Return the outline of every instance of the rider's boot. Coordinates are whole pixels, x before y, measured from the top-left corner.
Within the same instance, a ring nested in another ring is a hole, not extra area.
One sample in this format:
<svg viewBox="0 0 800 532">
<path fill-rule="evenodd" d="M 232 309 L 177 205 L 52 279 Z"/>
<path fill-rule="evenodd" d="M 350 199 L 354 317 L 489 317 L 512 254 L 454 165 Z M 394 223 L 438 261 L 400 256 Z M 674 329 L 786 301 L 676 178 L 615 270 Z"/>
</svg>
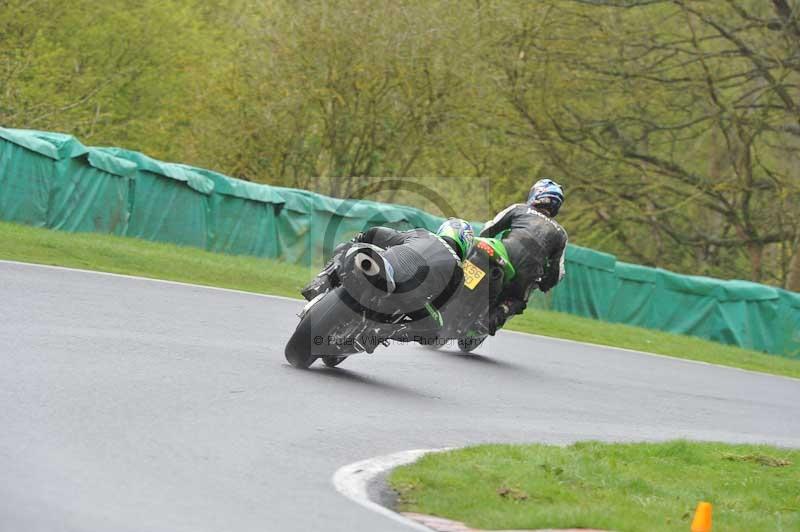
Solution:
<svg viewBox="0 0 800 532">
<path fill-rule="evenodd" d="M 352 243 L 349 242 L 338 245 L 334 250 L 332 256 L 320 273 L 311 280 L 300 292 L 306 300 L 310 301 L 318 295 L 338 286 L 340 284 L 337 272 L 342 257 Z"/>
<path fill-rule="evenodd" d="M 328 274 L 323 271 L 311 280 L 301 291 L 301 293 L 306 300 L 310 301 L 320 294 L 325 292 L 330 289 L 333 285 Z"/>
</svg>

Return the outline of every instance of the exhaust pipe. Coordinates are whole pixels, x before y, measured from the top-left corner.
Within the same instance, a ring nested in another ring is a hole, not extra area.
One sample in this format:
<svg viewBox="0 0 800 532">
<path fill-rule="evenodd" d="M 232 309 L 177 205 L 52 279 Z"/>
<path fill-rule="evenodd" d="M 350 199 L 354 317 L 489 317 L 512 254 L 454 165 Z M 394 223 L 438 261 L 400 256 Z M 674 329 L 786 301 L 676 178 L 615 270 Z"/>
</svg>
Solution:
<svg viewBox="0 0 800 532">
<path fill-rule="evenodd" d="M 377 262 L 369 255 L 367 253 L 361 252 L 355 256 L 354 260 L 356 268 L 366 276 L 373 277 L 381 273 L 381 269 Z"/>
<path fill-rule="evenodd" d="M 376 288 L 382 293 L 378 296 L 384 296 L 388 293 L 392 293 L 395 289 L 394 272 L 391 266 L 380 254 L 383 250 L 374 245 L 361 243 L 355 245 L 346 252 L 341 274 L 342 284 L 350 285 L 352 289 L 348 288 L 348 293 L 359 294 L 356 298 L 360 300 L 360 293 L 367 287 L 360 288 L 352 284 L 356 279 L 348 279 L 347 270 L 349 269 L 354 273 L 358 273 L 357 277 L 367 281 L 370 286 Z"/>
</svg>

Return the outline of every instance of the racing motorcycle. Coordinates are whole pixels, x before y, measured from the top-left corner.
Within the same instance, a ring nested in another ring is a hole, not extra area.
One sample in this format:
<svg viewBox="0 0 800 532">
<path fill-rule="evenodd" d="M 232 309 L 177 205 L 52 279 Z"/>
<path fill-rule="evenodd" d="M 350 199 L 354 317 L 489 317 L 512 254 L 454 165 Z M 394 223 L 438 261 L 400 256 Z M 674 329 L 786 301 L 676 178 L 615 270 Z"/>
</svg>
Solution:
<svg viewBox="0 0 800 532">
<path fill-rule="evenodd" d="M 303 292 L 308 302 L 299 314 L 300 322 L 285 347 L 285 359 L 294 367 L 306 369 L 318 358 L 328 367 L 336 367 L 350 355 L 363 352 L 372 353 L 379 345 L 389 345 L 390 341 L 410 342 L 414 341 L 432 348 L 437 348 L 456 340 L 461 351 L 472 352 L 487 338 L 487 330 L 482 321 L 493 307 L 503 288 L 514 279 L 516 272 L 500 239 L 477 237 L 463 264 L 463 280 L 441 306 L 432 305 L 432 297 L 420 302 L 418 312 L 399 311 L 392 303 L 394 284 L 391 265 L 382 258 L 383 249 L 372 244 L 362 243 L 341 246 L 334 251 L 334 256 Z"/>
</svg>

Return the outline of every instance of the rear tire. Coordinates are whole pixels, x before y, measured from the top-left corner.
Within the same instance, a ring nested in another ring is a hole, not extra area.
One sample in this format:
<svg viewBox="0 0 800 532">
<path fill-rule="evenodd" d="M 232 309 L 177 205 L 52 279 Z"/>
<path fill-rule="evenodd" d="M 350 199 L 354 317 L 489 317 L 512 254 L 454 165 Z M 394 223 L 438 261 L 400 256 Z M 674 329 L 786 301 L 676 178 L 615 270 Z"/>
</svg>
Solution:
<svg viewBox="0 0 800 532">
<path fill-rule="evenodd" d="M 446 339 L 442 339 L 437 337 L 430 337 L 419 343 L 427 349 L 434 351 L 439 350 L 446 346 L 448 342 Z"/>
<path fill-rule="evenodd" d="M 321 358 L 326 367 L 332 368 L 336 367 L 344 361 L 344 360 L 349 357 L 345 356 L 322 356 Z"/>
<path fill-rule="evenodd" d="M 330 332 L 344 320 L 349 320 L 353 313 L 341 299 L 343 288 L 340 287 L 329 292 L 313 305 L 303 317 L 285 347 L 285 358 L 294 368 L 305 369 L 311 366 L 317 358 L 330 356 L 339 357 L 342 351 L 339 347 L 328 342 Z"/>
<path fill-rule="evenodd" d="M 477 337 L 460 338 L 458 341 L 458 346 L 461 351 L 465 353 L 469 353 L 473 351 L 479 347 L 485 340 L 488 336 L 479 336 Z"/>
</svg>

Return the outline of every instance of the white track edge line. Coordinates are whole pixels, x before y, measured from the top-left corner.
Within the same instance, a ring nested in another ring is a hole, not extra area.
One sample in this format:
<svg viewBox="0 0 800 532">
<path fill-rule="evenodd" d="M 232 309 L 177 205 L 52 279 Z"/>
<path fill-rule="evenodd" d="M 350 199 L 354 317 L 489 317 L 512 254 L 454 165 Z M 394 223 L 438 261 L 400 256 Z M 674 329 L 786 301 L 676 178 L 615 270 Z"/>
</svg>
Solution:
<svg viewBox="0 0 800 532">
<path fill-rule="evenodd" d="M 169 280 L 140 276 L 101 271 L 42 264 L 0 259 L 0 263 L 51 269 L 71 271 L 106 276 L 147 281 L 189 287 L 242 294 L 253 296 L 278 299 L 295 302 L 303 301 L 302 299 L 276 295 L 219 287 Z"/>
<path fill-rule="evenodd" d="M 596 347 L 636 354 L 662 358 L 688 363 L 723 368 L 756 375 L 800 381 L 800 378 L 791 376 L 774 374 L 732 366 L 728 366 L 704 361 L 650 352 L 646 352 L 622 347 L 618 347 L 567 339 L 511 330 L 503 330 L 502 332 L 534 337 L 549 340 L 580 345 L 590 347 Z M 701 340 L 705 340 L 697 337 L 690 337 Z M 781 356 L 779 355 L 768 355 L 771 356 Z"/>
<path fill-rule="evenodd" d="M 302 302 L 302 299 L 276 295 L 226 288 L 139 276 L 99 271 L 10 260 L 0 259 L 0 263 L 70 271 L 107 276 L 146 281 L 241 294 L 265 298 L 277 299 L 294 302 Z M 594 343 L 585 342 L 518 331 L 504 329 L 500 332 L 504 334 L 509 333 L 543 339 L 592 347 L 596 347 L 661 358 L 708 366 L 718 367 L 764 376 L 800 381 L 800 378 L 763 372 L 702 361 L 643 351 Z"/>
<path fill-rule="evenodd" d="M 382 515 L 394 521 L 423 532 L 435 532 L 429 528 L 371 500 L 368 494 L 368 486 L 377 476 L 396 467 L 414 462 L 426 454 L 450 450 L 450 448 L 442 448 L 440 449 L 424 449 L 408 450 L 386 455 L 375 457 L 346 465 L 338 469 L 334 474 L 331 479 L 336 491 L 359 505 Z"/>
</svg>

